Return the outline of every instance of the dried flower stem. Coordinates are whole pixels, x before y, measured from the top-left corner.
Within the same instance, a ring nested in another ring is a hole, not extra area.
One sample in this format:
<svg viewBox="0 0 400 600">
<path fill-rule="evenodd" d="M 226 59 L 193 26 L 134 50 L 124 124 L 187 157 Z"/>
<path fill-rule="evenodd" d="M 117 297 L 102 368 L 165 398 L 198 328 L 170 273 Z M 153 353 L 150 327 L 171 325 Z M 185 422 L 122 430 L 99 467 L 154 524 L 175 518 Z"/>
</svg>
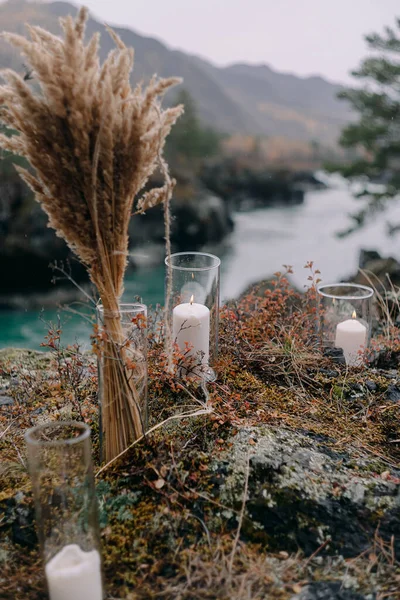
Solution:
<svg viewBox="0 0 400 600">
<path fill-rule="evenodd" d="M 136 391 L 124 368 L 125 354 L 119 308 L 128 253 L 128 227 L 134 200 L 158 165 L 165 174 L 162 153 L 166 137 L 182 110 L 180 106 L 162 110 L 158 100 L 172 86 L 181 81 L 175 78 L 159 80 L 154 77 L 144 91 L 141 86 L 130 88 L 130 73 L 133 67 L 133 50 L 126 47 L 116 33 L 108 29 L 116 47 L 101 66 L 98 55 L 99 37 L 96 33 L 85 46 L 84 39 L 87 9 L 81 8 L 75 20 L 70 16 L 59 20 L 65 34 L 62 40 L 39 27 L 27 26 L 31 39 L 9 33 L 3 34 L 3 38 L 18 48 L 29 64 L 40 87 L 39 93 L 11 69 L 0 72 L 7 85 L 0 86 L 0 120 L 19 134 L 11 137 L 0 135 L 0 147 L 27 158 L 33 170 L 17 167 L 21 176 L 31 188 L 49 217 L 49 224 L 68 244 L 86 266 L 92 281 L 96 286 L 105 311 L 104 327 L 107 334 L 104 350 L 104 373 L 103 421 L 106 439 L 106 460 L 110 460 L 143 432 Z M 164 186 L 143 195 L 136 206 L 138 212 L 169 200 L 174 186 L 168 177 Z"/>
</svg>

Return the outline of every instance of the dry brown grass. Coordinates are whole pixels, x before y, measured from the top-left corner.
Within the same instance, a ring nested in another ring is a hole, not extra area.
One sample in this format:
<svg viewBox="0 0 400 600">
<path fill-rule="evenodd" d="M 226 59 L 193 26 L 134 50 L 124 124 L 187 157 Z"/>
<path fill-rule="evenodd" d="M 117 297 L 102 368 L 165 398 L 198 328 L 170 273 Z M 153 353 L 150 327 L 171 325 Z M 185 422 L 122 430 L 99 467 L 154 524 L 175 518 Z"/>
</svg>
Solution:
<svg viewBox="0 0 400 600">
<path fill-rule="evenodd" d="M 84 39 L 87 10 L 82 7 L 75 20 L 70 16 L 60 20 L 64 35 L 63 40 L 39 27 L 27 26 L 31 39 L 5 32 L 2 37 L 19 49 L 32 69 L 34 86 L 9 68 L 0 73 L 7 84 L 0 87 L 0 119 L 18 134 L 9 137 L 0 134 L 0 147 L 25 157 L 33 170 L 17 167 L 21 176 L 31 188 L 49 217 L 49 223 L 86 265 L 91 279 L 96 286 L 104 308 L 104 328 L 107 333 L 104 351 L 106 357 L 103 414 L 106 431 L 106 458 L 110 459 L 126 447 L 127 443 L 143 433 L 136 391 L 124 368 L 125 341 L 120 322 L 119 301 L 122 294 L 128 247 L 128 227 L 134 200 L 158 165 L 165 176 L 165 184 L 160 188 L 146 193 L 138 200 L 136 211 L 141 212 L 163 201 L 167 206 L 174 186 L 162 157 L 165 139 L 182 110 L 182 106 L 162 110 L 158 99 L 179 80 L 175 78 L 157 80 L 155 76 L 145 90 L 140 85 L 132 89 L 130 83 L 134 54 L 113 31 L 108 30 L 116 46 L 101 66 L 98 55 L 99 37 L 96 33 L 85 46 Z"/>
</svg>

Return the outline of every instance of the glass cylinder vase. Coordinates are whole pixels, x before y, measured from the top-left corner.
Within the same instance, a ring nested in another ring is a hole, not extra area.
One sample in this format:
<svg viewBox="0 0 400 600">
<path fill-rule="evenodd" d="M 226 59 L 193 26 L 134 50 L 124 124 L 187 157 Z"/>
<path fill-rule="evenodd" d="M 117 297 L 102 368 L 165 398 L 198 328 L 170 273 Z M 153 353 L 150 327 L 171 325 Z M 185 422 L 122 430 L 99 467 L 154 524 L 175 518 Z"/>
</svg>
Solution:
<svg viewBox="0 0 400 600">
<path fill-rule="evenodd" d="M 220 259 L 214 255 L 198 252 L 182 252 L 173 254 L 165 259 L 167 269 L 166 292 L 169 307 L 168 316 L 173 348 L 175 354 L 178 376 L 213 381 L 216 377 L 213 367 L 218 355 L 218 339 L 220 288 Z"/>
<path fill-rule="evenodd" d="M 50 600 L 103 600 L 103 588 L 101 571 L 100 540 L 92 461 L 92 456 L 89 425 L 72 421 L 64 422 L 60 421 L 42 425 L 29 429 L 25 435 L 28 452 L 28 465 L 32 483 L 35 506 L 37 531 L 43 555 Z"/>
<path fill-rule="evenodd" d="M 367 286 L 348 283 L 320 284 L 317 289 L 318 293 L 318 305 L 320 338 L 324 351 L 333 356 L 337 356 L 339 351 L 343 355 L 347 366 L 359 366 L 364 362 L 365 351 L 369 345 L 371 334 L 373 289 Z"/>
<path fill-rule="evenodd" d="M 100 428 L 100 448 L 101 458 L 107 462 L 117 456 L 133 442 L 145 433 L 148 419 L 147 406 L 147 307 L 142 303 L 120 304 L 118 311 L 105 310 L 103 304 L 97 307 L 98 330 L 96 338 L 98 361 Z"/>
</svg>

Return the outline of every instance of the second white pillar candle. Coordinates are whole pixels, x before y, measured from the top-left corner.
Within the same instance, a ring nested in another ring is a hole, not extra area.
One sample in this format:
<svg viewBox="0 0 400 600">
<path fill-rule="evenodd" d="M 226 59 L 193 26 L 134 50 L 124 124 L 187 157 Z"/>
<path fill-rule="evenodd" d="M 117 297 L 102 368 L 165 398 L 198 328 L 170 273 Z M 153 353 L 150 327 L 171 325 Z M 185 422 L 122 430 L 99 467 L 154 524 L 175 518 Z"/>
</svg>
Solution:
<svg viewBox="0 0 400 600">
<path fill-rule="evenodd" d="M 367 339 L 367 328 L 358 320 L 354 317 L 338 324 L 336 330 L 335 347 L 343 349 L 343 352 L 347 365 L 352 366 L 359 366 L 363 362 L 362 352 L 365 348 Z"/>
<path fill-rule="evenodd" d="M 192 301 L 190 302 L 177 305 L 173 310 L 173 340 L 178 346 L 181 352 L 187 356 L 190 356 L 203 365 L 208 365 L 209 361 L 210 327 L 210 310 L 204 305 Z"/>
</svg>

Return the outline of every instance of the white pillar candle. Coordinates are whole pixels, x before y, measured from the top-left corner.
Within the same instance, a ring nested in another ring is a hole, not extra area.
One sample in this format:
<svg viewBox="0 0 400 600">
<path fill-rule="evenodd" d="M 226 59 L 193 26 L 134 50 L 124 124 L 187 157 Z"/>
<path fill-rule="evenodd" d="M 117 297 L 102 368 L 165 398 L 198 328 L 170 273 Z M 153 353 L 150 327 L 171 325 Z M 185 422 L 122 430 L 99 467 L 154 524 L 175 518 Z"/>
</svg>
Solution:
<svg viewBox="0 0 400 600">
<path fill-rule="evenodd" d="M 192 356 L 195 360 L 196 364 L 208 365 L 209 361 L 210 327 L 210 311 L 205 305 L 198 303 L 194 303 L 193 295 L 190 302 L 177 305 L 173 310 L 173 341 L 176 342 L 181 352 L 186 354 L 187 347 L 189 346 L 189 351 L 186 356 Z"/>
<path fill-rule="evenodd" d="M 45 566 L 45 570 L 50 596 L 50 600 L 103 600 L 101 573 L 101 563 L 99 551 L 95 550 L 85 552 L 77 544 L 71 544 L 66 546 L 51 559 Z"/>
<path fill-rule="evenodd" d="M 356 317 L 355 313 L 353 313 L 353 317 L 338 324 L 336 330 L 335 347 L 342 348 L 347 365 L 352 366 L 357 366 L 361 364 L 363 359 L 360 353 L 363 349 L 365 349 L 367 337 L 367 329 Z"/>
</svg>

